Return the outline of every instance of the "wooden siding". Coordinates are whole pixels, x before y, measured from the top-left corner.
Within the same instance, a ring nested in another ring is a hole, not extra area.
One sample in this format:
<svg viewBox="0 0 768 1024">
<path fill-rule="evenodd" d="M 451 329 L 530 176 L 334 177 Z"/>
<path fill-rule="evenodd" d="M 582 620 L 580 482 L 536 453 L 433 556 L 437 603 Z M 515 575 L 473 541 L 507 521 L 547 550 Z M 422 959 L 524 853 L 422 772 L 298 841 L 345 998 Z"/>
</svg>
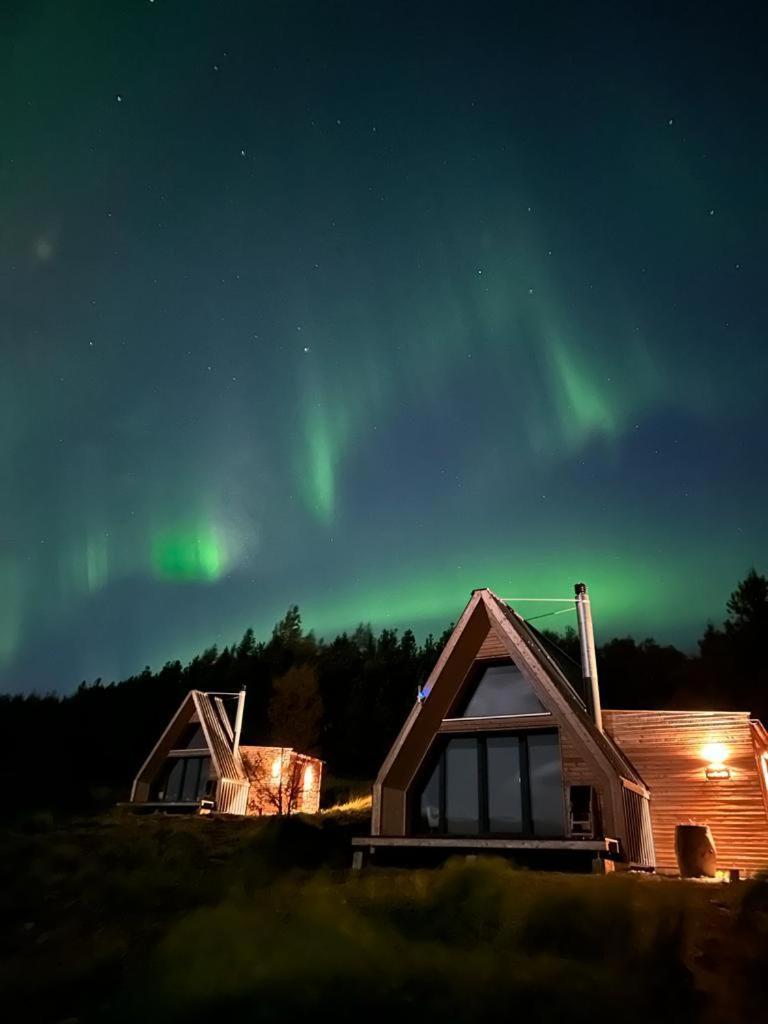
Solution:
<svg viewBox="0 0 768 1024">
<path fill-rule="evenodd" d="M 221 778 L 218 783 L 215 802 L 217 812 L 226 814 L 245 815 L 247 811 L 249 788 L 249 783 Z"/>
<path fill-rule="evenodd" d="M 619 834 L 623 832 L 621 825 L 616 821 L 611 791 L 606 782 L 605 777 L 591 758 L 586 756 L 583 748 L 567 729 L 559 729 L 564 791 L 564 796 L 567 800 L 568 786 L 589 786 L 593 789 L 596 801 L 595 814 L 595 828 L 599 834 Z"/>
<path fill-rule="evenodd" d="M 630 867 L 645 869 L 653 869 L 656 865 L 655 849 L 650 814 L 650 801 L 647 795 L 638 792 L 637 787 L 627 785 L 623 789 L 622 796 L 626 826 L 626 841 L 624 853 Z"/>
<path fill-rule="evenodd" d="M 496 631 L 491 628 L 479 649 L 476 656 L 478 660 L 485 659 L 508 658 L 508 652 L 504 643 Z"/>
<path fill-rule="evenodd" d="M 674 845 L 675 825 L 688 823 L 708 824 L 711 828 L 716 846 L 718 868 L 751 873 L 768 867 L 768 818 L 753 730 L 747 713 L 688 711 L 603 711 L 605 729 L 634 764 L 651 790 L 650 810 L 658 871 L 677 873 Z M 723 743 L 730 751 L 725 762 L 731 773 L 730 779 L 708 780 L 702 748 L 711 743 Z"/>
<path fill-rule="evenodd" d="M 604 779 L 602 774 L 591 759 L 585 757 L 581 745 L 576 742 L 568 730 L 560 729 L 560 736 L 561 750 L 564 784 L 569 785 L 588 785 L 596 789 L 603 798 Z"/>
</svg>

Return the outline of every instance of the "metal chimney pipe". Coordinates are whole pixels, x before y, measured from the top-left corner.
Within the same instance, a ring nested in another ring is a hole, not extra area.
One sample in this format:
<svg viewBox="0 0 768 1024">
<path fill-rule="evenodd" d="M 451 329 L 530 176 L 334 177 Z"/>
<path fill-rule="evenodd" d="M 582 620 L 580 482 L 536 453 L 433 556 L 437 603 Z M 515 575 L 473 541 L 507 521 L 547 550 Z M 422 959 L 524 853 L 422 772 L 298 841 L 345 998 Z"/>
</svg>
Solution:
<svg viewBox="0 0 768 1024">
<path fill-rule="evenodd" d="M 595 644 L 590 602 L 585 583 L 577 583 L 574 587 L 576 598 L 576 605 L 578 620 L 581 656 L 582 672 L 588 706 L 596 725 L 599 730 L 603 732 L 602 715 L 597 670 Z"/>
<path fill-rule="evenodd" d="M 243 716 L 246 690 L 245 684 L 243 684 L 239 693 L 235 718 L 233 741 L 233 751 L 236 753 L 239 747 L 242 729 Z"/>
</svg>

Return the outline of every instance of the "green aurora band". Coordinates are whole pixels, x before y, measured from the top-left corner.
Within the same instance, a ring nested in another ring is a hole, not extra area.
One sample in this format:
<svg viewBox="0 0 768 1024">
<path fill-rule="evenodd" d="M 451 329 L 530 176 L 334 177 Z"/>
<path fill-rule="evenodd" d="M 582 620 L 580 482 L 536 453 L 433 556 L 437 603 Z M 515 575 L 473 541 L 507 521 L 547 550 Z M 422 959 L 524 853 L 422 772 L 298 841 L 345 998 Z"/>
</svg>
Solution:
<svg viewBox="0 0 768 1024">
<path fill-rule="evenodd" d="M 568 596 L 578 578 L 590 585 L 599 637 L 629 632 L 691 646 L 742 575 L 768 551 L 765 411 L 767 378 L 763 127 L 765 89 L 721 73 L 726 22 L 697 48 L 680 46 L 681 32 L 643 34 L 659 76 L 648 76 L 641 45 L 630 50 L 622 28 L 573 26 L 582 49 L 553 39 L 546 19 L 482 30 L 435 6 L 387 26 L 368 5 L 349 5 L 343 27 L 274 6 L 235 4 L 223 19 L 203 6 L 172 3 L 105 7 L 82 23 L 57 4 L 19 18 L 6 68 L 8 104 L 0 116 L 5 148 L 0 288 L 6 361 L 0 379 L 0 579 L 0 689 L 66 689 L 81 678 L 115 677 L 237 639 L 248 625 L 264 637 L 289 604 L 299 603 L 306 626 L 328 637 L 359 622 L 437 632 L 460 613 L 473 587 L 489 586 L 502 596 Z M 558 627 L 573 620 L 566 614 L 540 621 Z"/>
</svg>

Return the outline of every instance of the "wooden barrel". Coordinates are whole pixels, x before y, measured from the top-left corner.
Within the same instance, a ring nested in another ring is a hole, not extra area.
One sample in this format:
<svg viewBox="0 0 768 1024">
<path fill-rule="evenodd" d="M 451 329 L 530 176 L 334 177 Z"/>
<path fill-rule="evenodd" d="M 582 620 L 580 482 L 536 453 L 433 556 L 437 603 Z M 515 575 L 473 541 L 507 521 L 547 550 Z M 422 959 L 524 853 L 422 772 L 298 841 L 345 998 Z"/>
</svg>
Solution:
<svg viewBox="0 0 768 1024">
<path fill-rule="evenodd" d="M 710 828 L 706 825 L 678 824 L 675 830 L 675 848 L 677 861 L 681 877 L 716 877 L 716 849 Z"/>
</svg>

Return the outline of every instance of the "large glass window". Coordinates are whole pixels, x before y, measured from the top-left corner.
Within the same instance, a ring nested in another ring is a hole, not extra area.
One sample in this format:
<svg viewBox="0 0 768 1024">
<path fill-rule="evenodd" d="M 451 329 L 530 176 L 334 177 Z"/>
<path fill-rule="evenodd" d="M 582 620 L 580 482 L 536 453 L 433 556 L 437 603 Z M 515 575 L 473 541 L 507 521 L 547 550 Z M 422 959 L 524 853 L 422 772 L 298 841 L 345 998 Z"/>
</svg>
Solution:
<svg viewBox="0 0 768 1024">
<path fill-rule="evenodd" d="M 553 731 L 530 731 L 511 734 L 492 734 L 452 737 L 442 744 L 418 793 L 414 813 L 414 825 L 418 834 L 487 835 L 557 837 L 564 835 L 564 803 L 558 734 Z"/>
<path fill-rule="evenodd" d="M 563 835 L 564 800 L 559 747 L 557 735 L 550 733 L 530 733 L 527 740 L 532 822 L 534 833 L 542 837 Z"/>
<path fill-rule="evenodd" d="M 177 750 L 182 750 L 203 749 L 208 747 L 201 725 L 195 721 L 186 726 L 173 746 Z"/>
<path fill-rule="evenodd" d="M 512 663 L 501 665 L 493 665 L 484 669 L 475 689 L 461 717 L 474 718 L 547 713 L 545 709 L 518 667 Z"/>
<path fill-rule="evenodd" d="M 456 738 L 449 741 L 445 751 L 445 827 L 447 832 L 455 834 L 469 834 L 479 831 L 479 821 L 478 752 L 476 739 L 471 738 Z"/>
<path fill-rule="evenodd" d="M 173 801 L 178 801 L 180 798 L 181 790 L 184 774 L 184 761 L 180 759 L 168 761 L 166 767 L 167 776 L 166 777 L 165 786 L 161 785 L 159 796 L 160 800 Z"/>
<path fill-rule="evenodd" d="M 185 761 L 185 773 L 181 797 L 182 801 L 191 801 L 195 800 L 197 796 L 200 776 L 201 759 L 197 758 L 187 758 Z"/>
<path fill-rule="evenodd" d="M 421 791 L 419 807 L 419 832 L 438 832 L 440 825 L 440 761 L 435 766 L 426 784 Z"/>
<path fill-rule="evenodd" d="M 167 802 L 193 802 L 207 794 L 210 771 L 210 757 L 180 757 L 168 759 L 160 776 L 155 790 L 152 794 L 151 799 Z"/>
<path fill-rule="evenodd" d="M 523 830 L 522 780 L 520 758 L 520 739 L 515 736 L 503 736 L 486 738 L 487 762 L 488 815 L 488 832 L 517 833 Z"/>
</svg>

